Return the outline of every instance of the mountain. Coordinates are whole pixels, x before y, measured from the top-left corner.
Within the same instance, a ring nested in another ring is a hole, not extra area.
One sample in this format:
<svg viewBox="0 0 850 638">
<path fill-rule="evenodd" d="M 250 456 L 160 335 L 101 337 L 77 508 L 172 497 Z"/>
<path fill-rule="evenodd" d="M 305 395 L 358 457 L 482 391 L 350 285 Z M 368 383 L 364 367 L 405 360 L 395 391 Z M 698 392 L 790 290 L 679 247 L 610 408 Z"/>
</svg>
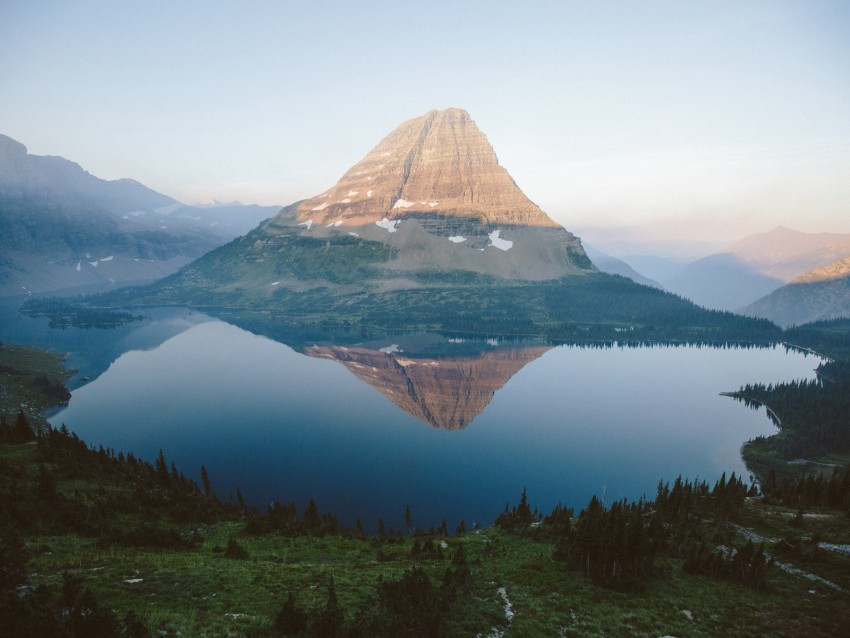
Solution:
<svg viewBox="0 0 850 638">
<path fill-rule="evenodd" d="M 742 313 L 749 316 L 767 318 L 784 327 L 840 317 L 850 317 L 850 257 L 846 257 L 825 266 L 814 269 L 798 277 L 788 284 L 742 309 Z"/>
<path fill-rule="evenodd" d="M 647 254 L 627 254 L 622 257 L 628 264 L 642 275 L 658 283 L 663 287 L 662 282 L 666 281 L 676 274 L 694 258 L 684 259 Z"/>
<path fill-rule="evenodd" d="M 756 270 L 741 257 L 732 253 L 717 253 L 698 260 L 689 264 L 663 282 L 665 288 L 688 299 L 703 307 L 722 310 L 734 310 L 776 289 L 784 283 L 782 279 L 762 274 Z"/>
<path fill-rule="evenodd" d="M 430 111 L 400 125 L 328 189 L 314 197 L 292 204 L 247 234 L 208 253 L 176 273 L 153 284 L 115 291 L 79 303 L 113 307 L 178 305 L 200 308 L 237 325 L 256 322 L 259 330 L 274 332 L 276 324 L 293 323 L 298 325 L 368 332 L 372 329 L 413 330 L 591 340 L 771 338 L 776 328 L 771 323 L 703 310 L 673 294 L 599 272 L 585 252 L 579 239 L 563 228 L 525 196 L 498 161 L 490 143 L 464 110 Z"/>
<path fill-rule="evenodd" d="M 237 206 L 209 208 L 188 207 L 131 179 L 103 180 L 92 175 L 75 163 L 60 157 L 30 155 L 24 145 L 0 134 L 0 296 L 14 295 L 155 279 L 171 273 L 207 251 L 244 232 L 279 210 Z"/>
<path fill-rule="evenodd" d="M 721 251 L 688 264 L 672 276 L 661 280 L 664 287 L 705 307 L 724 310 L 735 310 L 745 306 L 768 294 L 809 270 L 823 266 L 850 254 L 850 235 L 827 233 L 805 233 L 781 227 L 765 233 L 749 236 Z"/>
<path fill-rule="evenodd" d="M 342 364 L 356 376 L 370 385 L 411 415 L 435 427 L 456 431 L 467 426 L 489 403 L 497 391 L 524 366 L 550 350 L 552 346 L 536 346 L 496 347 L 462 356 L 444 356 L 436 358 L 407 353 L 396 346 L 377 350 L 359 346 L 312 345 L 303 350 L 308 356 L 332 360 Z"/>
<path fill-rule="evenodd" d="M 247 235 L 205 256 L 165 283 L 171 297 L 189 295 L 251 305 L 266 303 L 282 291 L 322 290 L 335 295 L 365 291 L 415 289 L 491 279 L 506 281 L 544 281 L 596 271 L 576 237 L 558 225 L 524 195 L 498 161 L 492 148 L 467 113 L 459 109 L 431 112 L 400 125 L 329 189 L 315 197 L 291 205 Z"/>
<path fill-rule="evenodd" d="M 845 278 L 850 276 L 850 258 L 849 256 L 822 267 L 814 269 L 794 279 L 791 283 L 800 284 L 815 283 Z"/>
<path fill-rule="evenodd" d="M 304 227 L 311 237 L 326 238 L 349 235 L 387 246 L 389 255 L 377 267 L 399 278 L 411 273 L 430 271 L 467 271 L 520 280 L 544 280 L 594 270 L 578 239 L 561 227 L 525 196 L 499 162 L 487 139 L 464 110 L 453 108 L 426 114 L 403 123 L 343 175 L 334 187 L 297 205 L 271 222 L 266 231 L 272 238 L 278 230 L 287 233 L 292 223 Z"/>
<path fill-rule="evenodd" d="M 607 254 L 596 248 L 585 243 L 584 247 L 588 256 L 600 272 L 623 276 L 637 283 L 663 289 L 663 286 L 658 282 L 643 275 L 630 266 L 627 262 Z"/>
</svg>

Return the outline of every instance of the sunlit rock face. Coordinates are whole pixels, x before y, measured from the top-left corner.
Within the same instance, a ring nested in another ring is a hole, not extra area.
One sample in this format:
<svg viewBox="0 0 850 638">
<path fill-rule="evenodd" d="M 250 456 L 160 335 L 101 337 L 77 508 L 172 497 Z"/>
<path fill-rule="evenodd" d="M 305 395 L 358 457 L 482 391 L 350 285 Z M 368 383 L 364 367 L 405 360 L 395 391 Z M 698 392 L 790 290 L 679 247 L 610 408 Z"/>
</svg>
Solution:
<svg viewBox="0 0 850 638">
<path fill-rule="evenodd" d="M 596 270 L 584 252 L 580 240 L 556 223 L 524 194 L 499 162 L 488 140 L 465 111 L 455 108 L 430 112 L 401 124 L 328 190 L 286 209 L 263 229 L 270 238 L 297 227 L 304 236 L 332 241 L 340 237 L 352 237 L 388 245 L 386 257 L 378 266 L 394 273 L 465 271 L 516 280 L 545 280 Z"/>
<path fill-rule="evenodd" d="M 333 188 L 300 204 L 298 208 L 299 221 L 313 220 L 320 225 L 341 221 L 346 225 L 370 224 L 385 217 L 389 220 L 403 219 L 417 213 L 429 216 L 458 216 L 490 224 L 527 225 L 558 228 L 557 224 L 525 195 L 501 165 L 487 139 L 464 110 L 454 108 L 431 112 L 401 124 L 360 161 L 347 171 Z"/>
<path fill-rule="evenodd" d="M 311 346 L 303 351 L 309 356 L 337 361 L 411 415 L 433 426 L 450 430 L 459 430 L 470 424 L 474 418 L 484 410 L 498 390 L 523 367 L 549 350 L 550 346 L 501 348 L 470 356 L 438 358 L 409 357 L 393 348 L 374 350 L 361 347 L 327 346 Z"/>
<path fill-rule="evenodd" d="M 783 327 L 788 327 L 816 321 L 835 319 L 850 316 L 850 256 L 821 267 L 811 270 L 753 303 L 741 309 L 740 313 L 751 316 L 766 318 Z"/>
</svg>

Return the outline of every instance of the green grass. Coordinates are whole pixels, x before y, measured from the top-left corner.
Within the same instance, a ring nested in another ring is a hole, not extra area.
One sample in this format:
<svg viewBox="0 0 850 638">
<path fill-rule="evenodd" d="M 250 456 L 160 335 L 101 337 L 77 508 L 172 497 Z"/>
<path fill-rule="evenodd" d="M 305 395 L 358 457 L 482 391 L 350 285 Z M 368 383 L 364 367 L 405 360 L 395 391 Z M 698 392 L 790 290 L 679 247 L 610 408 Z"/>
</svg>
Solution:
<svg viewBox="0 0 850 638">
<path fill-rule="evenodd" d="M 64 382 L 71 374 L 61 366 L 64 356 L 39 348 L 0 343 L 0 413 L 11 421 L 20 408 L 32 422 L 43 423 L 42 412 L 60 402 L 65 401 L 71 396 L 64 387 Z"/>
</svg>

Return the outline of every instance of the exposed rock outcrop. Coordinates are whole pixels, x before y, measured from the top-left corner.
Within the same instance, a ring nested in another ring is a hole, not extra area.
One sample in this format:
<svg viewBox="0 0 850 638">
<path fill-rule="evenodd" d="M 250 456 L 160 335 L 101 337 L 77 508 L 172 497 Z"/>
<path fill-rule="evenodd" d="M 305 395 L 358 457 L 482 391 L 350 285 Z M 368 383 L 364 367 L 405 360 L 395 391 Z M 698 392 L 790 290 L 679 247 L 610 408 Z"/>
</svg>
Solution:
<svg viewBox="0 0 850 638">
<path fill-rule="evenodd" d="M 370 224 L 385 217 L 389 220 L 402 219 L 421 212 L 426 216 L 471 218 L 481 223 L 549 227 L 560 227 L 521 191 L 507 172 L 499 163 L 493 148 L 465 110 L 451 108 L 441 111 L 435 110 L 401 124 L 361 160 L 345 173 L 335 186 L 322 194 L 302 202 L 298 207 L 298 220 L 303 222 L 311 219 L 320 225 L 341 221 L 344 226 Z"/>
<path fill-rule="evenodd" d="M 546 280 L 595 270 L 579 239 L 561 227 L 524 194 L 499 162 L 488 140 L 464 110 L 455 108 L 430 112 L 401 124 L 327 191 L 289 207 L 262 229 L 268 238 L 289 233 L 296 227 L 303 236 L 333 242 L 341 238 L 354 237 L 388 246 L 384 259 L 372 264 L 383 270 L 379 278 L 397 277 L 398 273 L 466 271 L 513 280 Z M 266 253 L 262 259 L 273 259 L 275 255 Z"/>
</svg>

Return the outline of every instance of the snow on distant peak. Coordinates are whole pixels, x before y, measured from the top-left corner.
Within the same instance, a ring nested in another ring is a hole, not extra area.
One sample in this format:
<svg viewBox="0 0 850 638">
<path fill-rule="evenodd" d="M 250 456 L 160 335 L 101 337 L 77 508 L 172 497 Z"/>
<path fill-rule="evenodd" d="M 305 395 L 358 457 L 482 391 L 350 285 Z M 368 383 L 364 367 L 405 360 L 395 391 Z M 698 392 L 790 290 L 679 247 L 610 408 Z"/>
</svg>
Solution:
<svg viewBox="0 0 850 638">
<path fill-rule="evenodd" d="M 393 354 L 403 352 L 398 344 L 392 344 L 378 350 L 381 352 L 387 354 Z"/>
<path fill-rule="evenodd" d="M 351 201 L 351 199 L 349 198 L 345 198 L 341 200 L 337 203 L 350 203 Z"/>
<path fill-rule="evenodd" d="M 310 230 L 314 222 L 312 219 L 307 221 L 299 223 L 298 225 L 303 226 L 305 226 L 307 230 Z"/>
<path fill-rule="evenodd" d="M 385 216 L 383 219 L 375 222 L 376 225 L 387 230 L 388 232 L 393 233 L 397 231 L 397 227 L 399 223 L 398 219 L 390 221 Z"/>
<path fill-rule="evenodd" d="M 466 238 L 460 235 L 456 235 L 458 236 L 449 236 L 448 240 L 454 243 L 461 243 L 466 241 Z"/>
<path fill-rule="evenodd" d="M 488 235 L 489 240 L 490 239 L 491 243 L 490 245 L 495 247 L 501 250 L 506 251 L 510 249 L 513 245 L 513 241 L 509 240 L 501 239 L 500 236 L 501 230 L 495 230 Z"/>
<path fill-rule="evenodd" d="M 356 196 L 358 193 L 358 191 L 354 190 L 350 190 L 347 194 L 348 197 Z"/>
<path fill-rule="evenodd" d="M 366 195 L 367 197 L 371 197 L 373 192 L 371 189 L 367 191 Z"/>
<path fill-rule="evenodd" d="M 410 202 L 404 199 L 398 199 L 393 206 L 393 209 L 398 208 L 407 208 L 413 205 L 414 203 L 415 202 Z"/>
<path fill-rule="evenodd" d="M 311 209 L 314 211 L 319 211 L 323 210 L 329 206 L 329 202 L 325 202 Z"/>
<path fill-rule="evenodd" d="M 108 262 L 114 259 L 114 256 L 109 256 L 107 257 L 102 258 L 98 261 L 103 262 Z"/>
</svg>

